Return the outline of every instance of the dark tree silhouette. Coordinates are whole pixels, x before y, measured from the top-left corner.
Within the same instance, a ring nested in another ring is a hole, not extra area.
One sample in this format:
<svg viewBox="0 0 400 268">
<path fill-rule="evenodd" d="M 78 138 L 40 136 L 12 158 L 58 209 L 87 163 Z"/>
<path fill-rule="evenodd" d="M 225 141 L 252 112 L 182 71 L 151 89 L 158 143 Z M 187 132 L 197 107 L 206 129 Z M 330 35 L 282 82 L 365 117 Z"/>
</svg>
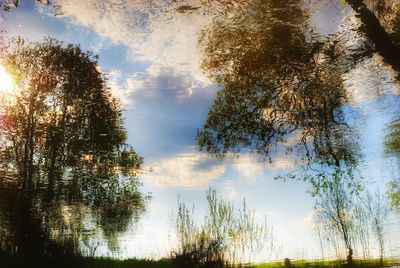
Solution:
<svg viewBox="0 0 400 268">
<path fill-rule="evenodd" d="M 378 17 L 374 14 L 373 10 L 368 9 L 366 5 L 363 0 L 345 0 L 353 9 L 357 17 L 361 20 L 362 24 L 359 30 L 364 33 L 369 39 L 373 44 L 377 53 L 379 53 L 392 68 L 397 71 L 400 71 L 400 48 L 395 42 L 394 38 L 386 30 L 382 25 Z"/>
</svg>

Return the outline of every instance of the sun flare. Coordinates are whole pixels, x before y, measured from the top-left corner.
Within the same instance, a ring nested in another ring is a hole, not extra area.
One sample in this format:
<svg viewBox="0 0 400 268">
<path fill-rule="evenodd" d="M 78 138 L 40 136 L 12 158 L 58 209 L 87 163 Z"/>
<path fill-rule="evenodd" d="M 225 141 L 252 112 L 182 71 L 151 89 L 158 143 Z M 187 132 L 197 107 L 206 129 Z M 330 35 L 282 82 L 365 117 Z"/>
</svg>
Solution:
<svg viewBox="0 0 400 268">
<path fill-rule="evenodd" d="M 5 92 L 10 93 L 13 91 L 14 85 L 13 81 L 10 75 L 9 75 L 4 67 L 5 66 L 0 65 L 0 92 Z"/>
</svg>

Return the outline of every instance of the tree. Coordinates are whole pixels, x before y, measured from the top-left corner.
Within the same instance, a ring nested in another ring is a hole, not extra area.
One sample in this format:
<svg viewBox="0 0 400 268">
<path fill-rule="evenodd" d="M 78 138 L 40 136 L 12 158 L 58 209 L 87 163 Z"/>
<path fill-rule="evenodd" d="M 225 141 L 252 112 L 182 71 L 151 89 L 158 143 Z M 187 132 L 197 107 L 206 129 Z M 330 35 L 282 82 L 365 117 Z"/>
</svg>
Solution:
<svg viewBox="0 0 400 268">
<path fill-rule="evenodd" d="M 314 194 L 317 198 L 315 206 L 316 216 L 317 221 L 322 227 L 325 233 L 329 236 L 333 235 L 336 237 L 340 238 L 346 249 L 347 253 L 347 263 L 352 266 L 353 262 L 354 244 L 357 225 L 355 225 L 356 209 L 356 203 L 354 199 L 359 193 L 361 189 L 361 185 L 354 184 L 349 186 L 348 181 L 350 180 L 354 180 L 354 178 L 347 178 L 348 174 L 337 169 L 332 176 L 322 175 L 326 177 L 321 180 L 325 183 L 319 188 L 314 190 Z M 331 237 L 330 239 L 335 239 Z"/>
<path fill-rule="evenodd" d="M 259 253 L 264 249 L 274 251 L 272 231 L 267 228 L 266 222 L 260 224 L 256 222 L 254 212 L 247 209 L 245 199 L 242 208 L 236 211 L 232 202 L 228 202 L 218 197 L 216 191 L 210 187 L 206 194 L 208 206 L 208 212 L 204 219 L 204 223 L 200 226 L 197 226 L 193 218 L 194 212 L 194 207 L 190 210 L 184 202 L 178 202 L 178 210 L 176 218 L 176 230 L 179 244 L 179 248 L 174 257 L 174 262 L 185 267 L 224 267 L 224 265 L 232 266 L 245 261 L 250 261 L 252 254 Z M 249 260 L 244 259 L 248 256 Z"/>
<path fill-rule="evenodd" d="M 373 196 L 368 193 L 366 198 L 366 202 L 371 218 L 371 224 L 374 235 L 375 235 L 379 245 L 380 265 L 383 266 L 383 258 L 385 245 L 384 232 L 384 228 L 388 215 L 390 211 L 386 196 L 382 195 L 378 189 Z"/>
<path fill-rule="evenodd" d="M 59 209 L 61 205 L 78 203 L 90 207 L 101 216 L 100 224 L 105 228 L 110 215 L 121 217 L 142 209 L 142 198 L 138 190 L 138 181 L 136 177 L 143 159 L 125 143 L 126 131 L 123 126 L 122 112 L 119 102 L 112 97 L 104 76 L 97 68 L 97 58 L 89 52 L 83 52 L 78 45 L 67 45 L 53 39 L 47 39 L 43 42 L 32 43 L 18 38 L 13 40 L 7 52 L 2 58 L 3 64 L 15 80 L 15 92 L 8 97 L 9 101 L 4 105 L 0 129 L 3 137 L 7 142 L 2 146 L 9 154 L 8 163 L 15 167 L 17 182 L 21 190 L 23 208 L 20 213 L 26 218 L 19 229 L 25 232 L 35 218 L 38 226 L 31 233 L 39 233 L 50 228 L 51 218 L 42 215 L 48 209 Z M 45 228 L 41 226 L 44 216 Z M 123 226 L 115 229 L 123 231 Z"/>
<path fill-rule="evenodd" d="M 5 108 L 4 116 L 7 124 L 2 124 L 2 130 L 7 139 L 13 142 L 14 153 L 13 158 L 19 172 L 26 181 L 37 172 L 45 170 L 50 175 L 49 180 L 53 179 L 51 175 L 66 166 L 74 166 L 79 163 L 89 167 L 96 167 L 108 172 L 119 166 L 129 169 L 133 172 L 139 168 L 141 160 L 132 149 L 128 149 L 124 142 L 126 138 L 126 132 L 123 127 L 122 114 L 118 101 L 112 97 L 109 90 L 106 86 L 105 78 L 97 69 L 97 62 L 89 52 L 84 53 L 78 46 L 65 45 L 53 39 L 49 39 L 42 43 L 27 43 L 21 39 L 17 39 L 4 60 L 4 64 L 15 79 L 17 91 L 13 98 L 12 103 Z M 33 188 L 24 182 L 23 189 Z M 49 185 L 55 184 L 49 181 Z"/>
<path fill-rule="evenodd" d="M 345 0 L 353 9 L 362 23 L 360 31 L 364 33 L 373 44 L 376 52 L 379 53 L 392 68 L 397 71 L 400 71 L 400 47 L 395 42 L 398 37 L 391 36 L 381 24 L 379 18 L 375 16 L 374 12 L 367 8 L 367 6 L 363 0 Z M 381 7 L 378 3 L 378 7 Z"/>
<path fill-rule="evenodd" d="M 391 207 L 397 210 L 400 210 L 400 184 L 398 181 L 394 180 L 389 183 L 389 185 L 388 196 L 391 201 Z"/>
<path fill-rule="evenodd" d="M 398 161 L 400 154 L 400 120 L 398 119 L 389 124 L 387 128 L 387 133 L 385 137 L 385 142 L 384 142 L 386 154 L 388 156 L 395 157 Z M 388 196 L 391 201 L 392 208 L 399 210 L 400 208 L 400 182 L 399 178 L 394 178 L 389 184 Z"/>
<path fill-rule="evenodd" d="M 345 121 L 342 108 L 347 99 L 347 95 L 342 85 L 342 74 L 352 65 L 348 59 L 348 53 L 343 53 L 337 42 L 321 42 L 307 25 L 308 15 L 301 6 L 301 2 L 296 0 L 285 1 L 281 0 L 266 1 L 254 0 L 244 9 L 235 10 L 214 20 L 212 25 L 204 30 L 199 41 L 203 52 L 203 67 L 215 81 L 221 84 L 222 88 L 218 93 L 203 128 L 198 131 L 197 138 L 199 146 L 212 154 L 222 157 L 228 152 L 236 152 L 243 148 L 250 148 L 269 157 L 274 149 L 282 148 L 288 153 L 293 152 L 300 153 L 305 161 L 332 164 L 339 166 L 343 164 L 352 165 L 356 162 L 358 145 L 354 140 L 355 132 Z"/>
</svg>

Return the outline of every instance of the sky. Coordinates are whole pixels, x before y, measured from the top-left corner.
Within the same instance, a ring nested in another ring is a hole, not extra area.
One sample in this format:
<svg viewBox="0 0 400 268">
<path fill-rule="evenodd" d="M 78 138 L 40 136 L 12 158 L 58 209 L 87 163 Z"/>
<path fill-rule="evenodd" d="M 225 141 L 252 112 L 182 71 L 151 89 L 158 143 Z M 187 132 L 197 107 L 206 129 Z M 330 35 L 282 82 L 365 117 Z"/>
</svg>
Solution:
<svg viewBox="0 0 400 268">
<path fill-rule="evenodd" d="M 218 160 L 198 150 L 195 139 L 197 129 L 202 127 L 219 87 L 208 78 L 201 68 L 201 56 L 197 41 L 201 29 L 211 23 L 214 16 L 225 8 L 216 1 L 210 6 L 186 14 L 175 11 L 180 6 L 196 4 L 196 1 L 130 0 L 56 0 L 62 7 L 62 14 L 54 16 L 50 7 L 27 0 L 20 0 L 20 7 L 2 15 L 0 27 L 9 36 L 23 36 L 32 41 L 39 41 L 48 36 L 70 43 L 78 44 L 85 50 L 91 50 L 99 55 L 99 66 L 109 79 L 108 84 L 114 95 L 120 99 L 124 106 L 125 125 L 128 132 L 128 141 L 144 159 L 143 173 L 139 178 L 143 182 L 142 191 L 152 194 L 147 211 L 141 218 L 138 224 L 120 236 L 120 252 L 109 253 L 105 247 L 100 247 L 95 254 L 102 255 L 111 254 L 118 257 L 152 257 L 157 258 L 169 253 L 175 245 L 173 215 L 177 207 L 178 197 L 190 204 L 195 204 L 196 217 L 201 220 L 206 208 L 205 192 L 211 184 L 221 196 L 240 205 L 244 197 L 249 208 L 254 209 L 257 220 L 263 220 L 267 216 L 269 226 L 273 227 L 277 244 L 282 245 L 278 258 L 314 258 L 320 256 L 318 241 L 313 235 L 313 200 L 308 192 L 309 186 L 306 182 L 277 180 L 273 178 L 294 168 L 298 163 L 292 157 L 280 155 L 271 163 L 265 162 L 256 155 L 246 152 L 237 157 L 229 155 L 225 160 Z M 351 111 L 356 114 L 363 131 L 360 139 L 364 158 L 362 173 L 370 182 L 371 189 L 377 187 L 384 188 L 392 175 L 392 169 L 382 146 L 385 124 L 391 120 L 390 116 L 396 106 L 398 87 L 394 82 L 393 73 L 376 56 L 362 62 L 347 74 L 346 85 L 352 96 L 353 104 Z M 327 35 L 342 30 L 354 17 L 349 8 L 345 9 L 338 3 L 318 6 L 311 20 L 320 34 Z M 395 229 L 387 234 L 389 240 L 396 241 Z M 258 256 L 259 260 L 278 257 L 272 256 Z"/>
</svg>

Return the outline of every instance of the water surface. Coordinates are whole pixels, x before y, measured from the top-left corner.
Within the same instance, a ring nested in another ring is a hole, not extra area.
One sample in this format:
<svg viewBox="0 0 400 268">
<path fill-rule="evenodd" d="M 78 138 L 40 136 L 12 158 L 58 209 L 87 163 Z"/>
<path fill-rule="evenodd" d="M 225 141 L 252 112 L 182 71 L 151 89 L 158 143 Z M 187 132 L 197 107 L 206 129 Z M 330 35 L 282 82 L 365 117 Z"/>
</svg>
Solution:
<svg viewBox="0 0 400 268">
<path fill-rule="evenodd" d="M 100 256 L 161 258 L 168 255 L 177 245 L 174 220 L 179 198 L 195 206 L 195 217 L 201 223 L 207 207 L 205 193 L 211 184 L 224 199 L 239 205 L 245 197 L 249 209 L 254 209 L 256 219 L 261 221 L 267 216 L 269 226 L 273 226 L 275 243 L 282 246 L 276 252 L 259 254 L 254 260 L 262 260 L 288 257 L 296 259 L 321 258 L 320 246 L 314 232 L 314 198 L 309 194 L 310 184 L 301 180 L 273 179 L 304 166 L 302 153 L 287 154 L 279 145 L 271 151 L 272 159 L 257 153 L 257 145 L 240 146 L 240 152 L 229 151 L 222 160 L 198 149 L 196 138 L 198 129 L 202 129 L 218 92 L 224 87 L 224 80 L 216 81 L 201 65 L 204 59 L 203 43 L 199 43 L 200 33 L 210 34 L 212 26 L 216 33 L 227 33 L 221 38 L 232 38 L 232 48 L 240 59 L 242 41 L 245 53 L 246 46 L 257 45 L 257 38 L 266 42 L 274 39 L 264 36 L 258 21 L 234 20 L 232 13 L 252 14 L 247 1 L 165 1 L 151 0 L 129 1 L 125 0 L 95 1 L 56 0 L 57 8 L 26 0 L 20 2 L 20 6 L 3 13 L 1 27 L 7 36 L 22 36 L 34 41 L 39 41 L 48 36 L 70 43 L 80 44 L 83 49 L 93 51 L 99 55 L 99 68 L 107 75 L 112 92 L 121 99 L 124 106 L 125 125 L 128 131 L 128 141 L 144 159 L 143 173 L 138 177 L 143 184 L 141 191 L 150 195 L 145 212 L 135 219 L 127 230 L 117 235 L 118 245 L 113 252 L 100 232 L 94 232 L 92 239 L 97 246 L 91 253 Z M 357 152 L 358 167 L 368 190 L 373 191 L 377 186 L 385 193 L 388 182 L 398 177 L 398 163 L 395 156 L 388 157 L 385 153 L 384 143 L 387 125 L 398 116 L 399 88 L 397 73 L 377 54 L 359 59 L 340 75 L 349 100 L 343 106 L 343 117 L 351 128 L 358 147 Z M 362 47 L 366 37 L 358 31 L 359 22 L 351 8 L 338 1 L 311 1 L 301 6 L 310 16 L 305 20 L 319 40 L 326 40 L 335 34 L 343 47 L 342 55 Z M 394 213 L 387 222 L 385 234 L 387 255 L 399 257 L 399 217 Z M 248 40 L 228 35 L 246 29 Z M 210 51 L 205 54 L 211 57 L 222 51 Z M 371 240 L 371 249 L 376 254 L 376 243 Z M 256 68 L 256 63 L 249 62 L 248 68 Z M 258 50 L 254 48 L 256 59 Z"/>
</svg>

